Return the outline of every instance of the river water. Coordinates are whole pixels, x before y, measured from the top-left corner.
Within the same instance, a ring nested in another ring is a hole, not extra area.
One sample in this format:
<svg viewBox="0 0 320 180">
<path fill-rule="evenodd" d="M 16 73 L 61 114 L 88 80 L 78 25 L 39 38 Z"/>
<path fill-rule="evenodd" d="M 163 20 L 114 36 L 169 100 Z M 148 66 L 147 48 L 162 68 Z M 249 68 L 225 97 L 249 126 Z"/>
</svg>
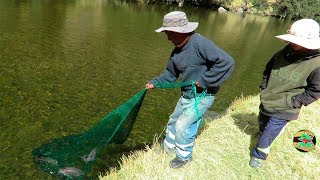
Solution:
<svg viewBox="0 0 320 180">
<path fill-rule="evenodd" d="M 257 94 L 262 72 L 271 55 L 285 44 L 275 39 L 274 36 L 285 32 L 291 22 L 274 18 L 234 13 L 219 13 L 213 10 L 170 6 L 152 6 L 107 0 L 14 0 L 0 0 L 0 106 L 0 178 L 51 179 L 51 176 L 36 169 L 32 162 L 31 150 L 51 139 L 85 131 L 106 115 L 142 89 L 149 80 L 163 71 L 173 47 L 163 33 L 158 34 L 153 31 L 161 26 L 163 15 L 174 10 L 181 10 L 186 12 L 190 21 L 200 22 L 197 32 L 208 37 L 232 56 L 235 60 L 235 69 L 230 79 L 223 84 L 210 111 L 223 112 L 235 98 L 248 95 Z M 169 116 L 174 107 L 179 95 L 179 89 L 163 90 L 154 89 L 148 92 L 132 132 L 126 143 L 106 151 L 96 164 L 92 174 L 93 178 L 97 172 L 102 172 L 116 166 L 122 154 L 144 147 L 145 143 L 152 143 L 154 136 L 161 134 Z"/>
</svg>

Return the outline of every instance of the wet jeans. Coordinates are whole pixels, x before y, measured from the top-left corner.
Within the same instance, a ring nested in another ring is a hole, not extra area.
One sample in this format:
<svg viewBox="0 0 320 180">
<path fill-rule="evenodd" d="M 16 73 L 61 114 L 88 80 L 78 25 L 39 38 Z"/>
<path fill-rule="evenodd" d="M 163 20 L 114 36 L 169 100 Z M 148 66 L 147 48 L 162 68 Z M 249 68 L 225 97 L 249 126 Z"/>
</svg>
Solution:
<svg viewBox="0 0 320 180">
<path fill-rule="evenodd" d="M 171 115 L 168 122 L 166 132 L 166 137 L 163 144 L 166 151 L 169 152 L 175 150 L 176 156 L 183 160 L 189 160 L 192 156 L 192 152 L 194 145 L 194 141 L 196 137 L 201 120 L 201 116 L 205 113 L 212 104 L 214 100 L 215 96 L 213 95 L 206 95 L 202 100 L 198 100 L 198 108 L 195 107 L 195 98 L 189 99 L 184 98 L 180 97 L 174 111 Z"/>
</svg>

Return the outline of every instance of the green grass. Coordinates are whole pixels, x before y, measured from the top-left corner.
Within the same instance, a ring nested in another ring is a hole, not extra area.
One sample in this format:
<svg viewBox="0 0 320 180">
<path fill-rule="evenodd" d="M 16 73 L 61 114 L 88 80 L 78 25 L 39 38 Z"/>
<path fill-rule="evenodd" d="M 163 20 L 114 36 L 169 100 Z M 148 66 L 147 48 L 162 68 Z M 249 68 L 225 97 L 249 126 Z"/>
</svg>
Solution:
<svg viewBox="0 0 320 180">
<path fill-rule="evenodd" d="M 290 122 L 286 128 L 285 132 L 277 139 L 271 148 L 271 153 L 263 168 L 257 169 L 252 168 L 248 165 L 251 151 L 257 142 L 258 134 L 258 127 L 257 120 L 259 100 L 259 96 L 251 96 L 235 100 L 222 116 L 214 118 L 208 118 L 196 140 L 193 157 L 193 161 L 180 169 L 170 169 L 169 162 L 175 156 L 163 153 L 160 149 L 160 145 L 156 142 L 152 147 L 148 147 L 143 151 L 137 151 L 126 157 L 123 157 L 119 170 L 112 170 L 108 173 L 99 177 L 101 179 L 201 179 L 318 179 L 320 172 L 320 153 L 319 144 L 316 145 L 316 149 L 308 153 L 303 153 L 298 151 L 294 148 L 292 140 L 295 133 L 300 130 L 305 129 L 311 130 L 319 140 L 320 136 L 320 128 L 319 124 L 320 108 L 320 101 L 315 102 L 307 107 L 303 108 L 298 120 Z"/>
</svg>

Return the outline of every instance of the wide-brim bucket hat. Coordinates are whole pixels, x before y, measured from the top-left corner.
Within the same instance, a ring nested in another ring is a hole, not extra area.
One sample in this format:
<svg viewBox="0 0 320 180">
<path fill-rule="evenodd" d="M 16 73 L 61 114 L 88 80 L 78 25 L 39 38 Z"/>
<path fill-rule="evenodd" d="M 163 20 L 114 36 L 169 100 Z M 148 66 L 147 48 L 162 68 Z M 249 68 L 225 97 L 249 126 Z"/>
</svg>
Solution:
<svg viewBox="0 0 320 180">
<path fill-rule="evenodd" d="M 287 30 L 288 34 L 281 35 L 275 36 L 277 38 L 287 42 L 290 42 L 303 47 L 307 49 L 312 49 L 312 50 L 316 49 L 320 49 L 320 39 L 319 34 L 320 29 L 319 24 L 315 21 L 311 19 L 302 19 L 293 23 L 288 31 Z"/>
<path fill-rule="evenodd" d="M 189 22 L 185 13 L 180 11 L 174 11 L 165 15 L 163 19 L 163 26 L 156 30 L 155 31 L 159 33 L 160 32 L 167 31 L 171 31 L 181 33 L 186 33 L 193 32 L 198 26 L 198 22 Z"/>
</svg>

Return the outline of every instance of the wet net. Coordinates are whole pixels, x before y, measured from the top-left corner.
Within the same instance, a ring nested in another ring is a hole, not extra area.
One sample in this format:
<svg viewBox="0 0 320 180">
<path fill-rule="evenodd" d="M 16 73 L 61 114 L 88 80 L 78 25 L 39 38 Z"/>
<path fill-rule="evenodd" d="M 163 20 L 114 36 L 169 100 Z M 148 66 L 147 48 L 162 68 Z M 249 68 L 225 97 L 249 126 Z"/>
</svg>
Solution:
<svg viewBox="0 0 320 180">
<path fill-rule="evenodd" d="M 78 177 L 80 178 L 85 176 L 90 171 L 92 166 L 102 149 L 108 144 L 113 143 L 119 144 L 124 143 L 132 128 L 142 103 L 146 93 L 145 89 L 135 95 L 130 99 L 98 122 L 94 126 L 82 133 L 68 136 L 57 139 L 53 139 L 47 143 L 33 150 L 32 154 L 36 165 L 40 169 L 54 175 L 63 176 L 70 178 Z"/>
<path fill-rule="evenodd" d="M 147 90 L 143 89 L 126 102 L 103 118 L 92 127 L 82 133 L 63 137 L 61 138 L 53 139 L 37 148 L 32 151 L 34 162 L 38 169 L 40 169 L 51 174 L 67 178 L 73 178 L 82 179 L 85 175 L 91 171 L 92 167 L 100 153 L 109 143 L 121 144 L 125 142 L 131 131 L 145 96 Z M 194 82 L 181 82 L 179 83 L 161 83 L 155 84 L 155 88 L 174 88 L 178 87 L 191 86 L 195 89 Z"/>
</svg>

